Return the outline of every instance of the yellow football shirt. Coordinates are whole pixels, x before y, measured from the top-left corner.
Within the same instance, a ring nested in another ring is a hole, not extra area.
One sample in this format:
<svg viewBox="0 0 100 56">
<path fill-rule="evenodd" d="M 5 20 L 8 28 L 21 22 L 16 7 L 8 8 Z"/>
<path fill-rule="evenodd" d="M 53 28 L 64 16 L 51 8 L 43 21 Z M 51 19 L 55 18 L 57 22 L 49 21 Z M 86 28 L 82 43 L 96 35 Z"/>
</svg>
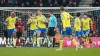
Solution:
<svg viewBox="0 0 100 56">
<path fill-rule="evenodd" d="M 77 31 L 81 30 L 81 20 L 77 17 L 75 20 L 74 25 L 75 31 Z"/>
<path fill-rule="evenodd" d="M 61 19 L 63 24 L 63 28 L 70 27 L 71 27 L 70 20 L 72 18 L 74 18 L 67 12 L 62 12 L 61 15 Z"/>
<path fill-rule="evenodd" d="M 43 15 L 40 16 L 37 16 L 38 23 L 38 27 L 41 28 L 46 28 L 46 24 L 43 22 L 41 22 L 46 20 L 46 17 Z"/>
<path fill-rule="evenodd" d="M 10 15 L 7 19 L 8 27 L 8 29 L 14 29 L 15 27 L 15 25 L 17 17 L 16 16 L 12 18 Z"/>
<path fill-rule="evenodd" d="M 30 30 L 34 30 L 37 29 L 37 19 L 35 19 L 32 17 L 30 17 L 27 23 L 28 24 L 30 24 Z"/>
<path fill-rule="evenodd" d="M 89 18 L 86 19 L 82 18 L 82 30 L 89 30 L 90 28 L 90 23 L 91 19 Z"/>
</svg>

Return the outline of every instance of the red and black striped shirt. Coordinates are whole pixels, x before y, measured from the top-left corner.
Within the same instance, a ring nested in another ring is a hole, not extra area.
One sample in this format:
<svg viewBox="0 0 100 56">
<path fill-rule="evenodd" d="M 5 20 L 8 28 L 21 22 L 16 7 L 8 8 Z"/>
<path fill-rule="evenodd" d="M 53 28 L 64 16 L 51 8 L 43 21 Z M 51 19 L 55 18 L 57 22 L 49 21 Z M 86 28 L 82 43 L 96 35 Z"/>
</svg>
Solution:
<svg viewBox="0 0 100 56">
<path fill-rule="evenodd" d="M 24 22 L 22 21 L 17 21 L 15 25 L 16 25 L 17 32 L 22 32 L 24 29 L 23 30 Z"/>
</svg>

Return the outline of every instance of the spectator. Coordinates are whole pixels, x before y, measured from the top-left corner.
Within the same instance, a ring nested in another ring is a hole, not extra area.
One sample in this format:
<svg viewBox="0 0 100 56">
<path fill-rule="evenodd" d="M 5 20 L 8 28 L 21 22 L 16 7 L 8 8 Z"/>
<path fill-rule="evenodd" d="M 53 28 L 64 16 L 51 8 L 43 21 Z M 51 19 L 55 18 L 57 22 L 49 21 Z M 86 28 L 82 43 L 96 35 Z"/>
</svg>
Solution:
<svg viewBox="0 0 100 56">
<path fill-rule="evenodd" d="M 53 4 L 51 3 L 50 2 L 49 7 L 53 7 Z"/>
<path fill-rule="evenodd" d="M 61 5 L 65 7 L 67 6 L 69 2 L 68 2 L 65 0 L 63 0 Z"/>
<path fill-rule="evenodd" d="M 8 0 L 8 2 L 6 6 L 9 7 L 13 7 L 12 3 L 10 3 L 12 2 Z"/>
<path fill-rule="evenodd" d="M 29 7 L 30 5 L 30 4 L 27 0 L 25 6 L 25 7 Z"/>
<path fill-rule="evenodd" d="M 16 0 L 15 3 L 15 5 L 13 6 L 18 7 L 18 1 Z"/>
<path fill-rule="evenodd" d="M 21 7 L 24 7 L 26 5 L 23 3 L 22 2 Z"/>
<path fill-rule="evenodd" d="M 92 3 L 93 4 L 89 4 L 91 5 L 89 6 L 98 7 L 100 6 L 100 0 L 93 0 Z"/>
<path fill-rule="evenodd" d="M 49 7 L 53 7 L 52 1 L 50 0 L 48 1 L 48 5 L 47 6 Z"/>
<path fill-rule="evenodd" d="M 95 3 L 96 5 L 97 8 L 99 3 L 98 2 Z"/>
<path fill-rule="evenodd" d="M 43 5 L 44 4 L 40 3 L 39 7 L 43 7 Z"/>
<path fill-rule="evenodd" d="M 32 7 L 30 6 L 35 7 L 53 7 L 64 6 L 64 7 L 68 6 L 69 2 L 69 0 L 5 0 L 1 0 L 0 5 L 1 7 L 5 7 L 5 6 L 10 7 L 14 6 L 12 7 Z M 70 0 L 72 2 L 76 2 L 76 0 Z M 76 3 L 71 3 L 74 4 Z M 5 4 L 4 5 L 4 3 L 5 3 Z M 40 3 L 41 3 L 41 4 L 40 5 Z"/>
<path fill-rule="evenodd" d="M 57 1 L 56 0 L 53 6 L 55 7 L 58 7 L 59 5 Z"/>
<path fill-rule="evenodd" d="M 4 1 L 2 0 L 0 2 L 0 7 L 4 7 L 5 5 L 4 6 Z"/>
<path fill-rule="evenodd" d="M 91 5 L 94 7 L 96 6 L 95 3 L 95 1 L 93 0 Z"/>
<path fill-rule="evenodd" d="M 36 0 L 33 5 L 33 7 L 37 7 L 38 6 Z"/>
<path fill-rule="evenodd" d="M 69 7 L 75 7 L 76 5 L 76 3 L 74 2 L 70 2 L 69 5 Z"/>
</svg>

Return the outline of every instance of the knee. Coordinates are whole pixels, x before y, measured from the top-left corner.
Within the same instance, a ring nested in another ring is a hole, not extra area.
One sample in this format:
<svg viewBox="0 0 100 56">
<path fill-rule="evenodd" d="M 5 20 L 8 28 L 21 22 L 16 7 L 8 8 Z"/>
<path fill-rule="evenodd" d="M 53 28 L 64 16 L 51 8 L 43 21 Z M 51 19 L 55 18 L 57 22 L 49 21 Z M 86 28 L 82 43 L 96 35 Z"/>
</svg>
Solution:
<svg viewBox="0 0 100 56">
<path fill-rule="evenodd" d="M 39 31 L 37 35 L 40 36 L 41 32 Z"/>
<path fill-rule="evenodd" d="M 33 36 L 36 37 L 36 33 L 34 33 Z"/>
</svg>

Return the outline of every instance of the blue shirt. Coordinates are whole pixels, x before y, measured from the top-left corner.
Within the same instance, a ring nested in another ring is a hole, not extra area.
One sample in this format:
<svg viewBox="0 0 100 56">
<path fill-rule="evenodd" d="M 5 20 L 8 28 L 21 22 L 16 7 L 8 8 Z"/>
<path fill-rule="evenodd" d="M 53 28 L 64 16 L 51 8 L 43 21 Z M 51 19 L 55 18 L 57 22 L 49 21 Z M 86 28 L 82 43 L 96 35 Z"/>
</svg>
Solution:
<svg viewBox="0 0 100 56">
<path fill-rule="evenodd" d="M 57 20 L 55 16 L 53 14 L 50 18 L 48 26 L 50 27 L 54 27 L 57 26 Z"/>
</svg>

